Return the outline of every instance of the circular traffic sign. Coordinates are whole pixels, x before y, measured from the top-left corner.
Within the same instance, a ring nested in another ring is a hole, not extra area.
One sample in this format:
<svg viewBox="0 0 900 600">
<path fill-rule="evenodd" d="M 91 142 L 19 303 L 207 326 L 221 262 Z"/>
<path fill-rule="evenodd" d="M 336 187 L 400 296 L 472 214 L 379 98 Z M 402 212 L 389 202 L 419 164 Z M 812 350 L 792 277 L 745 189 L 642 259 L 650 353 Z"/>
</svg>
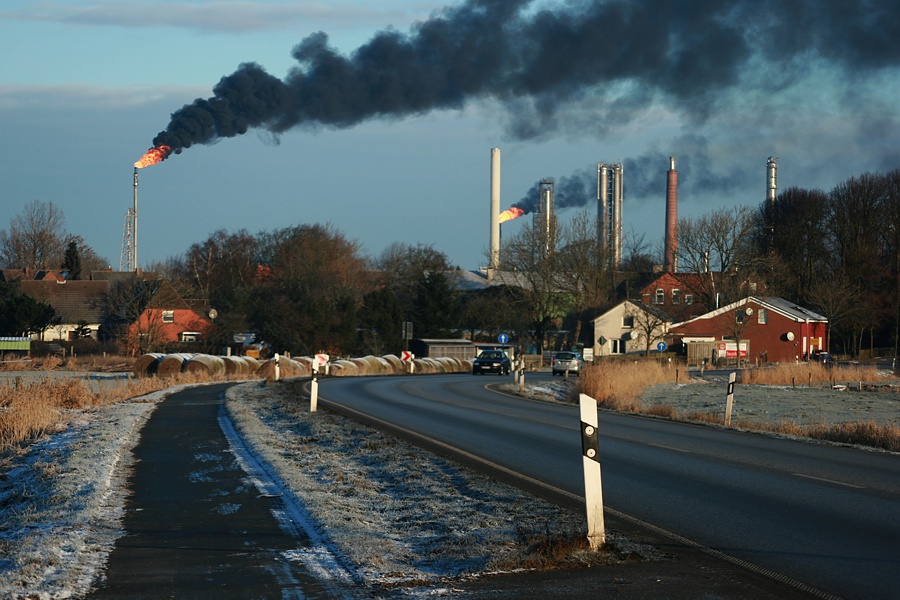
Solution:
<svg viewBox="0 0 900 600">
<path fill-rule="evenodd" d="M 509 338 L 507 334 L 499 334 L 498 339 L 499 343 L 506 344 L 509 340 Z"/>
<path fill-rule="evenodd" d="M 667 348 L 667 346 L 665 342 L 661 341 L 657 344 L 657 350 L 660 352 L 665 352 Z"/>
</svg>

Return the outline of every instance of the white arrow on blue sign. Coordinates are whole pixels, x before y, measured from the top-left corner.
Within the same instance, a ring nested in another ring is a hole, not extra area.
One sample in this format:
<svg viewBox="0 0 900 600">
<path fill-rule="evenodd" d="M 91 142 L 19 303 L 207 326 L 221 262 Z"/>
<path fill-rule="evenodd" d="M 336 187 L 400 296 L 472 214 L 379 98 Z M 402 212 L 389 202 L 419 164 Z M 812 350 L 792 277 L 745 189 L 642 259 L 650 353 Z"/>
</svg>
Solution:
<svg viewBox="0 0 900 600">
<path fill-rule="evenodd" d="M 508 335 L 506 334 L 499 334 L 498 339 L 499 343 L 504 344 L 506 344 L 509 340 Z"/>
<path fill-rule="evenodd" d="M 665 352 L 667 348 L 667 346 L 665 342 L 661 341 L 657 344 L 657 348 L 659 352 Z"/>
</svg>

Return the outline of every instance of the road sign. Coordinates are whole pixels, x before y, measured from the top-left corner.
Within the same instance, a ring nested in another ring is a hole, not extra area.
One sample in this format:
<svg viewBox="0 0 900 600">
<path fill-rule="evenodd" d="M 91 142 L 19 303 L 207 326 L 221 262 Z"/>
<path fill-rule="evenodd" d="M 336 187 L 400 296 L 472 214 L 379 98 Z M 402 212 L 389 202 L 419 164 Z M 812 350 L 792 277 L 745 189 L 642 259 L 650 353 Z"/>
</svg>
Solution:
<svg viewBox="0 0 900 600">
<path fill-rule="evenodd" d="M 328 362 L 330 358 L 328 354 L 316 354 L 314 361 L 314 366 L 318 371 L 318 368 L 324 365 Z"/>
<path fill-rule="evenodd" d="M 401 356 L 401 360 L 404 362 L 408 362 L 414 359 L 414 354 L 408 351 L 402 351 Z"/>
<path fill-rule="evenodd" d="M 657 350 L 660 352 L 665 352 L 667 348 L 667 346 L 665 342 L 664 341 L 660 341 L 657 345 Z"/>
<path fill-rule="evenodd" d="M 509 339 L 508 335 L 506 334 L 500 334 L 498 337 L 498 342 L 502 344 L 504 344 L 508 343 Z"/>
</svg>

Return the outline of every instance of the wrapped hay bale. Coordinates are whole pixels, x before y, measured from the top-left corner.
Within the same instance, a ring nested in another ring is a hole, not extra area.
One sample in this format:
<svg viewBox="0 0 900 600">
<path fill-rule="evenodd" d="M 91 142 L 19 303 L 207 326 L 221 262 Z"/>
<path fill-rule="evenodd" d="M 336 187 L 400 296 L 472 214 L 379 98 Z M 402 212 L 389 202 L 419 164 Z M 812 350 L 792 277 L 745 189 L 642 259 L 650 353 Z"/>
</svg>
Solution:
<svg viewBox="0 0 900 600">
<path fill-rule="evenodd" d="M 295 360 L 283 357 L 279 357 L 278 361 L 279 373 L 279 378 L 283 379 L 285 378 L 302 377 L 310 375 L 311 371 L 302 363 Z M 274 380 L 275 376 L 275 358 L 260 362 L 261 363 L 256 371 L 257 376 L 270 380 Z"/>
<path fill-rule="evenodd" d="M 165 354 L 159 353 L 149 353 L 139 356 L 135 361 L 132 369 L 135 376 L 139 378 L 144 377 L 151 376 L 157 373 L 158 365 Z"/>
<path fill-rule="evenodd" d="M 359 368 L 361 375 L 368 375 L 387 374 L 392 372 L 391 364 L 379 357 L 370 355 L 360 358 L 351 359 Z"/>
<path fill-rule="evenodd" d="M 359 375 L 359 367 L 354 362 L 347 360 L 338 360 L 330 363 L 330 375 L 337 376 L 354 376 Z"/>
<path fill-rule="evenodd" d="M 185 361 L 182 368 L 183 372 L 189 373 L 204 374 L 212 376 L 223 375 L 227 372 L 225 362 L 222 357 L 205 354 L 197 354 Z"/>
<path fill-rule="evenodd" d="M 401 359 L 395 355 L 385 355 L 380 357 L 390 365 L 392 373 L 401 373 L 406 372 L 407 369 Z"/>
<path fill-rule="evenodd" d="M 162 377 L 169 376 L 181 373 L 184 362 L 190 359 L 194 355 L 185 353 L 166 354 L 160 361 L 157 368 L 157 375 Z"/>
<path fill-rule="evenodd" d="M 250 372 L 248 363 L 242 359 L 244 357 L 234 356 L 223 356 L 222 358 L 225 368 L 225 373 L 228 375 L 242 375 Z"/>
<path fill-rule="evenodd" d="M 260 362 L 257 358 L 249 356 L 239 356 L 243 360 L 247 367 L 247 373 L 252 374 L 256 372 L 260 366 Z"/>
</svg>

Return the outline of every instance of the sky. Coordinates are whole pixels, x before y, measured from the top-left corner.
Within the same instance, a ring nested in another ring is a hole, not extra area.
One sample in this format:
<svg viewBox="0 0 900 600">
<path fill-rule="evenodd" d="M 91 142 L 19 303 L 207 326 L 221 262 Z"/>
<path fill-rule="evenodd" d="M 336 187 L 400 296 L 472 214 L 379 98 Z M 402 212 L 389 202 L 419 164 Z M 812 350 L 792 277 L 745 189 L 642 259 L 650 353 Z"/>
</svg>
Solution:
<svg viewBox="0 0 900 600">
<path fill-rule="evenodd" d="M 32 201 L 51 202 L 64 212 L 67 232 L 79 235 L 116 270 L 120 261 L 126 212 L 133 202 L 133 164 L 150 148 L 164 143 L 173 149 L 163 162 L 139 170 L 138 265 L 175 258 L 217 230 L 259 232 L 302 224 L 327 224 L 359 244 L 363 256 L 376 257 L 393 242 L 431 245 L 465 270 L 485 265 L 489 240 L 490 148 L 501 148 L 501 209 L 521 202 L 540 178 L 555 178 L 560 221 L 596 207 L 597 162 L 624 164 L 624 233 L 659 249 L 664 235 L 666 170 L 673 155 L 679 172 L 679 218 L 697 218 L 720 208 L 759 205 L 765 198 L 767 157 L 777 157 L 779 192 L 791 187 L 828 190 L 852 176 L 900 168 L 897 134 L 900 117 L 900 21 L 891 0 L 836 0 L 825 6 L 815 0 L 642 0 L 470 0 L 466 2 L 328 0 L 205 0 L 138 3 L 122 0 L 5 0 L 0 7 L 0 229 Z M 514 236 L 531 221 L 528 216 L 502 224 L 502 237 Z"/>
</svg>

